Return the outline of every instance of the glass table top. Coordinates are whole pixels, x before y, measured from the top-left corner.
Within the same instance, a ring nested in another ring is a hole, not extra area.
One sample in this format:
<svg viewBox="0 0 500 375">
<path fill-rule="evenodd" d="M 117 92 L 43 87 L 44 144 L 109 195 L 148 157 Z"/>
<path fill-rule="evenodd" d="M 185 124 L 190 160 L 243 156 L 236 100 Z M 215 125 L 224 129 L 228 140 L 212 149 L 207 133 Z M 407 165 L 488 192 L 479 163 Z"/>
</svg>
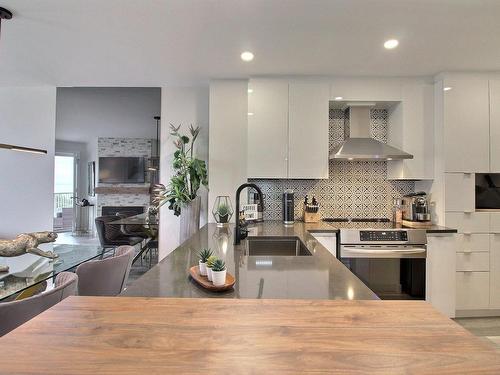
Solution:
<svg viewBox="0 0 500 375">
<path fill-rule="evenodd" d="M 53 251 L 60 256 L 53 260 L 35 255 L 31 254 L 26 254 L 16 257 L 0 257 L 0 265 L 5 265 L 9 266 L 9 272 L 0 272 L 0 301 L 12 296 L 36 284 L 37 292 L 51 289 L 53 286 L 53 282 L 52 278 L 61 272 L 70 270 L 82 263 L 100 257 L 103 252 L 101 246 L 89 245 L 61 244 L 42 244 L 39 249 Z"/>
<path fill-rule="evenodd" d="M 107 224 L 126 225 L 137 225 L 150 226 L 154 226 L 158 225 L 158 220 L 157 218 L 153 219 L 150 219 L 147 214 L 143 213 L 144 214 L 140 214 L 128 217 L 107 223 Z"/>
</svg>

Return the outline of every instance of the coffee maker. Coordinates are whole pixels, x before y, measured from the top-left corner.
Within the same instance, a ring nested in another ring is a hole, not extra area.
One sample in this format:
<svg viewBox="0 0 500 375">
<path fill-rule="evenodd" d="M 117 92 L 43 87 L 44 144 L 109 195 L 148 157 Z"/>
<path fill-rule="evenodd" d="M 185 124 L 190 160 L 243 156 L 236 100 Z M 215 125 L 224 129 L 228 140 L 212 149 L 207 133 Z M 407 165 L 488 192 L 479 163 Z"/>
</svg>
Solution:
<svg viewBox="0 0 500 375">
<path fill-rule="evenodd" d="M 431 221 L 431 217 L 428 199 L 426 192 L 418 192 L 403 196 L 402 202 L 403 214 L 403 220 L 412 221 L 422 222 Z"/>
</svg>

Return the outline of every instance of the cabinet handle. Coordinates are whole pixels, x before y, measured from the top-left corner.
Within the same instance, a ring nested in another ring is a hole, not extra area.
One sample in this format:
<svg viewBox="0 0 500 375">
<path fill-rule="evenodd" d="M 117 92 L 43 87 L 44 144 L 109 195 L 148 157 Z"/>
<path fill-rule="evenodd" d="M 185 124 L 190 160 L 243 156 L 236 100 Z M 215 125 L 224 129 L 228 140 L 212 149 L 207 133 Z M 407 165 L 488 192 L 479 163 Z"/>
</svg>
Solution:
<svg viewBox="0 0 500 375">
<path fill-rule="evenodd" d="M 470 254 L 473 252 L 469 249 L 465 250 L 464 249 L 464 253 L 469 255 Z"/>
<path fill-rule="evenodd" d="M 474 272 L 471 270 L 463 270 L 464 273 L 469 273 L 467 274 Z"/>
<path fill-rule="evenodd" d="M 461 234 L 463 234 L 468 236 L 472 234 L 471 232 L 464 232 Z"/>
</svg>

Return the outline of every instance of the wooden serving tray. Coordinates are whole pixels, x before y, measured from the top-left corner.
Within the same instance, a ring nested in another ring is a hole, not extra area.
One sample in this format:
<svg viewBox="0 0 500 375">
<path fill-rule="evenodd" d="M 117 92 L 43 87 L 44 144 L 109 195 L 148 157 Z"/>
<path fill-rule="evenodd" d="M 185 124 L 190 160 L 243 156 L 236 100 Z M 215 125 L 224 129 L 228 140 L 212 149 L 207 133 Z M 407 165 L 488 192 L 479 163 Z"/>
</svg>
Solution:
<svg viewBox="0 0 500 375">
<path fill-rule="evenodd" d="M 218 292 L 225 291 L 231 289 L 234 285 L 236 280 L 235 280 L 234 276 L 227 272 L 226 273 L 226 280 L 224 285 L 220 286 L 215 286 L 212 282 L 208 280 L 207 276 L 202 276 L 199 271 L 199 266 L 192 266 L 189 271 L 192 278 L 200 285 L 206 289 L 211 291 Z"/>
<path fill-rule="evenodd" d="M 406 220 L 402 220 L 402 224 L 405 226 L 412 228 L 420 229 L 431 228 L 433 225 L 431 221 L 419 222 Z"/>
</svg>

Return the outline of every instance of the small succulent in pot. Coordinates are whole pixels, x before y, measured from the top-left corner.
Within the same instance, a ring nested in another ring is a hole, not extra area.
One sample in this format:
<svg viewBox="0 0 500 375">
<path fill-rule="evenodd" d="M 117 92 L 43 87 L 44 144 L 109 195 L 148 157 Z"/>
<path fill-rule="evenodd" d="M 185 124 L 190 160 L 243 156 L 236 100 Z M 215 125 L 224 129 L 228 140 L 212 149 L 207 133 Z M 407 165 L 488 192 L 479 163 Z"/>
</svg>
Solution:
<svg viewBox="0 0 500 375">
<path fill-rule="evenodd" d="M 213 254 L 211 250 L 209 249 L 202 249 L 199 254 L 199 266 L 200 274 L 203 276 L 207 276 L 207 269 L 206 265 L 207 261 L 212 255 Z"/>
<path fill-rule="evenodd" d="M 211 272 L 212 274 L 212 280 L 214 285 L 217 286 L 222 286 L 225 284 L 226 276 L 226 266 L 224 261 L 220 259 L 217 259 L 212 266 Z"/>
<path fill-rule="evenodd" d="M 207 276 L 209 281 L 212 281 L 212 269 L 213 265 L 218 258 L 216 256 L 212 255 L 207 259 L 206 265 L 207 271 Z"/>
<path fill-rule="evenodd" d="M 217 196 L 215 200 L 213 208 L 212 213 L 216 221 L 218 226 L 221 227 L 227 224 L 230 220 L 234 212 L 231 205 L 231 200 L 229 196 Z"/>
<path fill-rule="evenodd" d="M 220 223 L 227 223 L 229 218 L 230 210 L 228 205 L 223 203 L 219 205 L 217 210 L 218 212 Z"/>
</svg>

